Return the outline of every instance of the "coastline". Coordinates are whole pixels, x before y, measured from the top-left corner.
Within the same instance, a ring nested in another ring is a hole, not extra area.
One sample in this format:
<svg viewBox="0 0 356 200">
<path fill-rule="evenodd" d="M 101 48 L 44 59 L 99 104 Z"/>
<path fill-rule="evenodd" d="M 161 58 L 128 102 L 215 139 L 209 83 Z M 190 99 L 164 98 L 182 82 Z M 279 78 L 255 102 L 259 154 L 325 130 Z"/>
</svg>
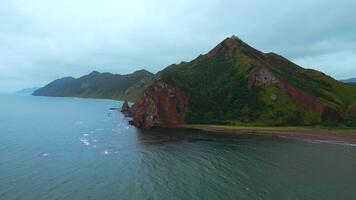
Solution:
<svg viewBox="0 0 356 200">
<path fill-rule="evenodd" d="M 284 138 L 297 139 L 310 139 L 326 141 L 344 142 L 348 142 L 356 144 L 356 129 L 331 129 L 299 127 L 244 127 L 234 126 L 212 125 L 182 125 L 177 127 L 178 128 L 192 129 L 205 131 L 212 132 L 219 132 L 235 134 L 242 135 L 246 135 L 263 136 Z"/>
</svg>

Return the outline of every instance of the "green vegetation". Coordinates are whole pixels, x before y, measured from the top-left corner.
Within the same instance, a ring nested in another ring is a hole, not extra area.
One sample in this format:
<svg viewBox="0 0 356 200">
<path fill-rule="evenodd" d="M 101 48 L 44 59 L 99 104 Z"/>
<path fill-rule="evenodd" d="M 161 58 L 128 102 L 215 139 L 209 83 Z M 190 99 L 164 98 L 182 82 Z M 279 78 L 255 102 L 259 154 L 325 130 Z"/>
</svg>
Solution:
<svg viewBox="0 0 356 200">
<path fill-rule="evenodd" d="M 144 70 L 140 70 L 131 74 L 125 75 L 120 75 L 116 74 L 106 73 L 93 72 L 85 76 L 75 79 L 71 77 L 64 78 L 58 79 L 39 89 L 34 92 L 33 95 L 38 96 L 52 96 L 71 97 L 94 98 L 135 101 L 143 92 L 147 85 L 151 83 L 154 75 L 149 72 Z"/>
<path fill-rule="evenodd" d="M 356 126 L 356 87 L 339 82 L 320 72 L 309 69 L 305 69 L 276 54 L 271 53 L 265 54 L 256 50 L 239 40 L 230 38 L 225 40 L 206 55 L 202 55 L 190 62 L 186 62 L 168 67 L 158 74 L 158 79 L 181 88 L 190 94 L 190 109 L 186 121 L 191 124 L 225 124 L 232 125 L 241 123 L 246 124 L 255 124 L 267 126 L 281 126 L 285 125 L 300 126 L 313 126 L 317 125 L 328 126 Z M 261 67 L 265 67 L 280 80 L 286 82 L 295 88 L 307 94 L 322 104 L 325 110 L 321 113 L 316 110 L 305 110 L 277 84 L 268 84 L 248 87 L 248 77 Z"/>
<path fill-rule="evenodd" d="M 247 78 L 247 74 L 241 69 L 241 65 L 233 60 L 226 60 L 220 57 L 209 59 L 203 59 L 199 58 L 189 63 L 184 63 L 179 66 L 165 70 L 161 72 L 159 78 L 164 81 L 178 86 L 191 94 L 190 105 L 191 110 L 188 115 L 186 120 L 190 123 L 220 123 L 229 120 L 239 118 L 252 118 L 256 116 L 251 115 L 260 108 L 257 101 L 258 90 L 256 89 L 249 90 L 246 86 Z"/>
</svg>

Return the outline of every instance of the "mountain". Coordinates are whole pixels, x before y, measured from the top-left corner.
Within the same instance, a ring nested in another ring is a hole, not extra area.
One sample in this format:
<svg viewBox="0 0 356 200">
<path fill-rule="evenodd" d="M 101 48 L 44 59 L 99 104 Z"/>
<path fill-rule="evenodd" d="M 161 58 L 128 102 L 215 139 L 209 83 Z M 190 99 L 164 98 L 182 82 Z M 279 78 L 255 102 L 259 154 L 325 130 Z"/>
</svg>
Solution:
<svg viewBox="0 0 356 200">
<path fill-rule="evenodd" d="M 33 87 L 31 88 L 25 88 L 15 92 L 17 93 L 15 94 L 31 94 L 38 89 L 40 88 L 38 87 Z"/>
<path fill-rule="evenodd" d="M 56 80 L 41 88 L 37 90 L 32 94 L 35 96 L 46 96 L 69 97 L 99 98 L 112 99 L 126 100 L 133 101 L 142 93 L 147 85 L 150 84 L 154 76 L 155 75 L 145 70 L 140 70 L 131 74 L 123 75 L 107 73 L 101 73 L 94 71 L 89 74 L 76 79 L 72 77 L 67 77 Z"/>
<path fill-rule="evenodd" d="M 351 79 L 341 80 L 341 81 L 348 84 L 355 85 L 356 85 L 356 78 L 349 78 Z"/>
<path fill-rule="evenodd" d="M 333 126 L 342 124 L 352 126 L 356 125 L 356 87 L 339 82 L 321 72 L 311 69 L 305 69 L 295 64 L 283 57 L 274 53 L 264 53 L 250 46 L 235 36 L 227 38 L 205 55 L 201 55 L 191 61 L 169 66 L 157 74 L 153 83 L 146 89 L 144 93 L 131 108 L 132 119 L 131 124 L 138 127 L 149 128 L 157 126 L 174 126 L 184 124 L 239 124 L 270 125 L 322 125 Z"/>
</svg>

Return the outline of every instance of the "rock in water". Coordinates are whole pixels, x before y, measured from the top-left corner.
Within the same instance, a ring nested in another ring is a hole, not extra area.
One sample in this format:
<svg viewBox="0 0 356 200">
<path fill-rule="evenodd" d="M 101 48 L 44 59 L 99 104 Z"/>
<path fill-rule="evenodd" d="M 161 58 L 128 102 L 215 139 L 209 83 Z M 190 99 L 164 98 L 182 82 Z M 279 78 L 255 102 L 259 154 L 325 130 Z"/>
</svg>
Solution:
<svg viewBox="0 0 356 200">
<path fill-rule="evenodd" d="M 129 116 L 130 114 L 130 108 L 127 100 L 126 99 L 121 109 L 121 111 L 125 116 Z"/>
<path fill-rule="evenodd" d="M 162 127 L 167 127 L 180 125 L 185 123 L 185 118 L 188 111 L 188 105 L 189 95 L 179 88 L 168 84 L 163 82 L 157 81 L 147 88 L 143 95 L 141 97 L 131 108 L 131 112 L 133 120 L 129 123 L 137 127 L 143 128 Z"/>
</svg>

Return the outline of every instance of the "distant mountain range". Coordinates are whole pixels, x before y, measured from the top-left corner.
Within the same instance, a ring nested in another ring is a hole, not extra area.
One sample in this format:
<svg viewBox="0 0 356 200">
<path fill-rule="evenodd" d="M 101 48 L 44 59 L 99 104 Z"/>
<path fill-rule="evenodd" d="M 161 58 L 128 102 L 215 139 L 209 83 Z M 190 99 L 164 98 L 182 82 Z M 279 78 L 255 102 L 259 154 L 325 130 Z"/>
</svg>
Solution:
<svg viewBox="0 0 356 200">
<path fill-rule="evenodd" d="M 159 126 L 173 126 L 185 124 L 241 124 L 264 125 L 319 125 L 333 126 L 337 125 L 356 126 L 356 87 L 342 83 L 316 70 L 302 68 L 283 57 L 274 53 L 264 53 L 250 46 L 235 36 L 227 38 L 205 55 L 201 55 L 191 61 L 169 66 L 157 74 L 154 82 L 146 89 L 144 93 L 136 102 L 131 109 L 133 119 L 131 123 L 138 127 L 149 128 Z"/>
<path fill-rule="evenodd" d="M 67 77 L 58 79 L 41 88 L 40 88 L 33 92 L 33 96 L 45 96 L 68 97 L 98 98 L 121 100 L 126 100 L 133 101 L 137 99 L 141 94 L 144 90 L 146 86 L 152 82 L 154 74 L 145 70 L 140 70 L 130 74 L 125 75 L 106 73 L 101 73 L 94 71 L 89 74 L 76 79 L 72 77 Z"/>
<path fill-rule="evenodd" d="M 351 79 L 341 80 L 342 82 L 354 85 L 356 85 L 356 78 L 349 78 Z"/>
<path fill-rule="evenodd" d="M 31 94 L 38 89 L 40 88 L 38 87 L 33 87 L 31 88 L 25 88 L 20 90 L 15 93 L 17 94 Z"/>
</svg>

